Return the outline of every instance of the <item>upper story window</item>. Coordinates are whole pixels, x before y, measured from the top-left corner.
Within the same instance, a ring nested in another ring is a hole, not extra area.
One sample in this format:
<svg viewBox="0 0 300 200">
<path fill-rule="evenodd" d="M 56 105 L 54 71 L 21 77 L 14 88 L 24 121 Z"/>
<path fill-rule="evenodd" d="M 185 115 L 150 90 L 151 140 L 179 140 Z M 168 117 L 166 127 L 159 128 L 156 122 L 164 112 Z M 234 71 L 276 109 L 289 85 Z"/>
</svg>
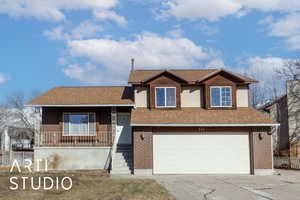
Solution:
<svg viewBox="0 0 300 200">
<path fill-rule="evenodd" d="M 155 88 L 156 100 L 156 107 L 176 107 L 176 88 L 174 87 L 157 87 Z"/>
<path fill-rule="evenodd" d="M 214 87 L 210 87 L 211 101 L 211 107 L 232 107 L 232 88 L 229 86 L 212 86 Z"/>
<path fill-rule="evenodd" d="M 63 116 L 63 135 L 66 136 L 91 136 L 95 135 L 96 128 L 95 127 L 95 113 L 64 113 Z"/>
</svg>

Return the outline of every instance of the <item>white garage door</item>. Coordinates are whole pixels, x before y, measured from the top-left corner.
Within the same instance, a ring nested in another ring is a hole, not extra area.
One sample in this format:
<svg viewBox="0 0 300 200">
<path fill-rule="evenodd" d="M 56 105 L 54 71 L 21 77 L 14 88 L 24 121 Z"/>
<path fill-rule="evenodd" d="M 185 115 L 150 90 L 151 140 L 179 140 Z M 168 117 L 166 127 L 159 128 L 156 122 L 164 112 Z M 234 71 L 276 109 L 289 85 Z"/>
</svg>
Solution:
<svg viewBox="0 0 300 200">
<path fill-rule="evenodd" d="M 242 132 L 238 133 L 210 133 L 198 135 L 187 135 L 190 133 L 181 133 L 175 135 L 171 133 L 164 133 L 164 135 L 153 135 L 153 173 L 156 174 L 250 174 L 250 168 L 249 137 L 247 132 Z"/>
</svg>

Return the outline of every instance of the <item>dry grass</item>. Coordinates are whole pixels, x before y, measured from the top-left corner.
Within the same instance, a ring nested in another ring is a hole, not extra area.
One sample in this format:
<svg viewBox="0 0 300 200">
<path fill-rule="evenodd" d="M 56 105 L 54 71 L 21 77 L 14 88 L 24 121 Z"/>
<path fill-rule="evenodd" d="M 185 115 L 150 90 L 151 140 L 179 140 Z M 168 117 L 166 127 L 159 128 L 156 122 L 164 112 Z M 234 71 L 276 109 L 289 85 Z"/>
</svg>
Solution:
<svg viewBox="0 0 300 200">
<path fill-rule="evenodd" d="M 125 200 L 175 200 L 175 198 L 168 193 L 166 189 L 155 181 L 150 179 L 111 179 L 108 174 L 102 171 L 90 171 L 62 172 L 40 173 L 25 173 L 21 174 L 17 173 L 10 173 L 2 169 L 0 173 L 0 200 L 18 200 L 22 199 L 39 200 L 59 200 Z M 15 176 L 19 177 L 18 181 L 19 187 L 22 185 L 20 177 L 23 176 L 34 177 L 34 184 L 37 185 L 37 178 L 40 177 L 49 176 L 55 179 L 57 177 L 61 179 L 66 176 L 72 177 L 73 185 L 72 190 L 66 191 L 60 189 L 58 190 L 54 189 L 46 191 L 42 190 L 35 191 L 30 188 L 31 186 L 30 181 L 26 185 L 27 189 L 25 190 L 20 189 L 13 191 L 8 188 L 13 185 L 8 181 L 11 176 Z"/>
</svg>

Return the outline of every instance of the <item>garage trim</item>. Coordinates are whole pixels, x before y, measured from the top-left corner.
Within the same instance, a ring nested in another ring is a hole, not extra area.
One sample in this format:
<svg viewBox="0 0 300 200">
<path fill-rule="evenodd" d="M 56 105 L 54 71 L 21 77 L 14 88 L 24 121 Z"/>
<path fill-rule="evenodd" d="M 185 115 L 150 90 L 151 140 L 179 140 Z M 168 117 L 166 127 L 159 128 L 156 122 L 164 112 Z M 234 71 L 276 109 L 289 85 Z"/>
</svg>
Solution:
<svg viewBox="0 0 300 200">
<path fill-rule="evenodd" d="M 143 127 L 147 126 L 154 127 L 266 127 L 275 126 L 277 127 L 281 125 L 279 124 L 131 124 L 131 126 L 134 126 L 139 127 L 137 126 Z"/>
<path fill-rule="evenodd" d="M 157 169 L 155 169 L 155 159 L 154 161 L 157 151 L 155 154 L 155 141 L 154 137 L 162 135 L 174 135 L 191 136 L 195 136 L 200 135 L 198 136 L 203 136 L 208 135 L 206 136 L 217 135 L 229 135 L 235 137 L 233 136 L 237 133 L 231 132 L 223 132 L 219 131 L 221 132 L 198 132 L 198 134 L 195 134 L 195 132 L 191 132 L 189 135 L 189 132 L 181 132 L 181 134 L 180 135 L 178 131 L 174 134 L 171 132 L 153 132 L 153 140 L 152 147 L 153 151 L 152 156 L 153 161 L 152 164 L 153 174 L 175 174 L 173 173 L 161 173 L 157 172 Z M 247 135 L 248 145 L 247 143 L 248 149 L 248 160 L 245 160 L 249 163 L 248 168 L 245 168 L 246 166 L 242 164 L 241 167 L 241 171 L 236 173 L 231 173 L 230 171 L 230 174 L 253 174 L 254 170 L 253 169 L 253 154 L 252 149 L 253 147 L 251 135 L 251 132 L 245 132 L 247 131 L 243 132 L 239 132 L 242 134 L 236 134 L 239 135 Z M 226 169 L 221 173 L 217 172 L 217 173 L 212 172 L 206 173 L 198 172 L 198 174 L 227 174 Z M 182 170 L 183 174 L 192 174 L 188 172 L 189 171 L 185 172 Z M 218 171 L 222 171 L 222 169 L 217 169 L 217 168 L 214 170 Z M 231 141 L 235 141 L 230 138 L 228 138 L 230 142 Z M 230 170 L 230 164 L 226 167 Z M 247 173 L 243 173 L 242 171 L 246 171 L 244 170 L 248 171 Z M 203 155 L 208 155 L 204 152 L 203 151 Z M 245 139 L 246 138 L 242 139 L 245 143 Z M 210 149 L 206 149 L 207 152 Z M 214 161 L 210 162 L 214 164 Z M 206 139 L 210 140 L 209 137 Z M 194 145 L 196 145 L 197 146 L 198 145 L 194 143 Z M 240 156 L 241 155 L 243 157 L 241 152 Z M 181 161 L 179 162 L 183 162 L 185 161 Z M 218 152 L 218 150 L 215 151 Z"/>
</svg>

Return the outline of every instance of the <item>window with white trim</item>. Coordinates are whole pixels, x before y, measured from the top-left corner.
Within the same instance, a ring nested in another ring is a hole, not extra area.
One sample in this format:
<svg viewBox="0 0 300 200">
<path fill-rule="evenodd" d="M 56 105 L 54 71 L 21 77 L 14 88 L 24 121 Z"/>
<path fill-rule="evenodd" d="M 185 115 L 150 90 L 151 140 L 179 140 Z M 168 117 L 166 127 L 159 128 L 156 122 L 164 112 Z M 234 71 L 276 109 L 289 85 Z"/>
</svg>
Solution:
<svg viewBox="0 0 300 200">
<path fill-rule="evenodd" d="M 229 86 L 212 86 L 214 87 L 210 87 L 211 103 L 211 107 L 232 107 L 232 88 Z"/>
<path fill-rule="evenodd" d="M 156 87 L 155 89 L 156 103 L 156 107 L 176 107 L 176 88 L 174 87 Z"/>
<path fill-rule="evenodd" d="M 96 135 L 95 117 L 95 113 L 64 113 L 63 116 L 63 135 L 66 136 L 91 136 Z"/>
</svg>

